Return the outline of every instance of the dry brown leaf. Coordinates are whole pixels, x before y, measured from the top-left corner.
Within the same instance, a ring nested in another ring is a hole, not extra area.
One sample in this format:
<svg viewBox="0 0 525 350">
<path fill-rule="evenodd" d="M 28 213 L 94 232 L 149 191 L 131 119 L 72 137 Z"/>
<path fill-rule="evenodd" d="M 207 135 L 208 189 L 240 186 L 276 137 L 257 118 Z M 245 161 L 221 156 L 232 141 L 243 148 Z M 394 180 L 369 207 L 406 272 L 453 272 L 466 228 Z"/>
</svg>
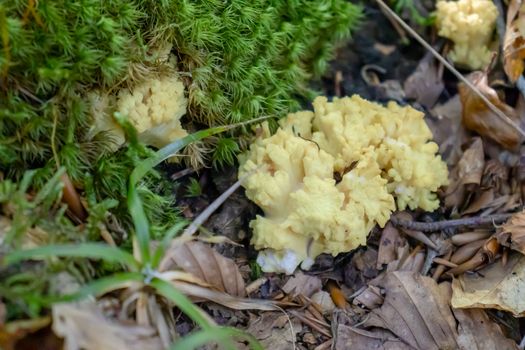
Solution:
<svg viewBox="0 0 525 350">
<path fill-rule="evenodd" d="M 303 274 L 302 272 L 297 272 L 294 276 L 290 278 L 282 288 L 285 293 L 290 295 L 294 297 L 298 295 L 302 295 L 308 297 L 310 297 L 316 292 L 322 289 L 322 283 L 320 278 L 316 276 L 312 276 Z"/>
<path fill-rule="evenodd" d="M 458 173 L 461 185 L 465 185 L 471 184 L 480 185 L 483 174 L 485 164 L 484 157 L 483 143 L 480 137 L 475 137 L 469 147 L 464 153 L 461 159 L 458 164 Z"/>
<path fill-rule="evenodd" d="M 195 241 L 190 241 L 176 245 L 170 246 L 170 255 L 172 258 L 173 265 L 178 267 L 183 270 L 194 275 L 219 290 L 234 296 L 245 296 L 245 285 L 236 263 L 232 260 L 221 255 L 208 245 L 204 243 Z M 169 270 L 170 266 L 164 266 L 164 270 Z"/>
<path fill-rule="evenodd" d="M 522 3 L 522 0 L 511 0 L 507 11 L 506 28 L 503 46 L 503 53 L 504 69 L 510 81 L 516 82 L 523 72 L 525 67 L 524 63 L 525 55 L 525 4 Z"/>
<path fill-rule="evenodd" d="M 443 104 L 435 106 L 430 112 L 430 117 L 424 118 L 432 132 L 434 141 L 439 145 L 439 153 L 449 166 L 455 165 L 459 159 L 462 153 L 461 145 L 467 140 L 467 134 L 465 129 L 461 124 L 462 105 L 459 95 L 455 95 Z"/>
<path fill-rule="evenodd" d="M 453 207 L 459 207 L 464 200 L 465 194 L 465 185 L 480 185 L 485 165 L 484 156 L 483 143 L 480 137 L 475 137 L 469 147 L 465 150 L 457 164 L 453 170 L 451 176 L 453 182 L 447 187 L 445 201 L 445 206 L 450 208 Z"/>
<path fill-rule="evenodd" d="M 404 245 L 404 241 L 396 227 L 395 227 L 389 222 L 385 227 L 382 232 L 379 245 L 376 268 L 381 270 L 384 264 L 388 264 L 393 261 L 397 259 L 397 251 L 398 247 Z"/>
<path fill-rule="evenodd" d="M 334 337 L 334 344 L 333 349 L 338 350 L 345 350 L 349 349 L 356 350 L 367 350 L 371 349 L 380 350 L 414 350 L 414 348 L 408 345 L 396 337 L 391 332 L 377 328 L 370 331 L 356 328 L 347 325 L 339 324 L 336 329 L 336 333 Z"/>
<path fill-rule="evenodd" d="M 438 72 L 437 66 L 432 59 L 432 55 L 428 55 L 420 61 L 415 71 L 408 77 L 404 83 L 404 90 L 407 98 L 415 99 L 417 102 L 429 109 L 434 106 L 444 88 L 444 86 L 442 78 Z"/>
<path fill-rule="evenodd" d="M 149 327 L 126 324 L 108 319 L 104 316 L 93 302 L 84 302 L 80 303 L 56 304 L 52 308 L 53 318 L 53 331 L 65 340 L 64 347 L 65 350 L 81 350 L 118 349 L 157 350 L 163 348 L 162 342 L 156 334 L 155 330 Z"/>
<path fill-rule="evenodd" d="M 513 215 L 506 223 L 502 225 L 501 230 L 497 235 L 498 242 L 501 244 L 519 252 L 525 255 L 525 210 L 520 212 Z"/>
<path fill-rule="evenodd" d="M 34 338 L 34 334 L 43 328 L 48 327 L 51 322 L 51 318 L 48 316 L 25 320 L 19 320 L 0 325 L 0 349 L 5 350 L 12 350 L 21 348 L 19 343 L 24 341 L 24 339 L 29 339 Z"/>
<path fill-rule="evenodd" d="M 492 140 L 505 148 L 512 150 L 516 150 L 522 142 L 522 136 L 516 128 L 510 125 L 490 109 L 483 100 L 479 96 L 463 83 L 459 83 L 458 89 L 463 107 L 462 114 L 462 121 L 465 127 L 470 130 L 475 131 L 479 134 Z M 467 77 L 475 87 L 476 86 L 486 98 L 513 121 L 519 125 L 519 117 L 514 108 L 501 101 L 495 90 L 488 85 L 488 78 L 485 72 L 474 72 Z"/>
<path fill-rule="evenodd" d="M 296 335 L 302 328 L 301 322 L 294 318 L 291 321 L 288 316 L 279 312 L 264 312 L 260 317 L 251 319 L 248 326 L 247 332 L 251 334 L 259 340 L 265 349 L 278 350 L 284 350 L 293 349 Z"/>
<path fill-rule="evenodd" d="M 457 340 L 460 348 L 466 350 L 490 350 L 494 349 L 503 350 L 514 350 L 518 349 L 517 344 L 512 340 L 504 336 L 501 329 L 497 323 L 489 319 L 489 318 L 483 309 L 453 309 L 454 316 L 458 322 L 458 336 Z"/>
<path fill-rule="evenodd" d="M 482 269 L 476 274 L 463 274 L 458 278 L 453 280 L 452 286 L 453 292 L 451 303 L 454 308 L 492 308 L 507 311 L 513 314 L 517 317 L 525 316 L 525 298 L 523 298 L 523 290 L 525 290 L 525 257 L 520 254 L 512 254 L 505 266 L 499 261 Z"/>
<path fill-rule="evenodd" d="M 325 291 L 318 291 L 312 295 L 311 300 L 319 306 L 322 311 L 323 314 L 327 314 L 332 312 L 336 307 L 329 293 Z"/>
<path fill-rule="evenodd" d="M 419 349 L 455 349 L 459 346 L 456 342 L 457 333 L 455 321 L 450 309 L 446 292 L 431 278 L 410 272 L 392 272 L 386 274 L 384 279 L 377 284 L 385 290 L 385 299 L 383 305 L 379 308 L 372 310 L 372 317 L 364 325 L 375 327 L 380 327 L 389 330 L 410 346 Z"/>
</svg>

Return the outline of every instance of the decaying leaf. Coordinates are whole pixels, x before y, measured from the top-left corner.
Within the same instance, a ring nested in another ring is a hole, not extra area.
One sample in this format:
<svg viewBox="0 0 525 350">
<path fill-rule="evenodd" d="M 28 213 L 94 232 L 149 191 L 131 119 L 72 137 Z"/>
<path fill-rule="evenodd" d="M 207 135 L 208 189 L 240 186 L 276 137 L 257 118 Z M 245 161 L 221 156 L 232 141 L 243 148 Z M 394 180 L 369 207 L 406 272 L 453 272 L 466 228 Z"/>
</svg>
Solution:
<svg viewBox="0 0 525 350">
<path fill-rule="evenodd" d="M 399 231 L 389 222 L 385 227 L 382 232 L 380 240 L 377 258 L 377 263 L 376 268 L 380 270 L 383 266 L 383 264 L 387 264 L 397 259 L 397 250 L 400 246 L 404 245 L 404 239 L 400 235 Z"/>
<path fill-rule="evenodd" d="M 458 278 L 453 280 L 452 286 L 453 292 L 451 303 L 454 308 L 492 308 L 507 311 L 513 314 L 517 317 L 525 316 L 525 298 L 523 298 L 523 290 L 525 290 L 525 256 L 518 254 L 512 254 L 504 267 L 500 260 L 484 268 L 475 274 L 463 274 Z"/>
<path fill-rule="evenodd" d="M 296 334 L 301 331 L 302 327 L 301 322 L 294 318 L 290 319 L 287 315 L 279 312 L 264 312 L 260 317 L 252 319 L 249 323 L 247 331 L 258 339 L 262 344 L 264 349 L 279 350 L 286 350 L 294 348 Z"/>
<path fill-rule="evenodd" d="M 483 143 L 480 137 L 475 137 L 469 147 L 464 151 L 459 161 L 453 170 L 451 176 L 454 180 L 448 187 L 446 191 L 445 204 L 448 207 L 458 207 L 463 202 L 465 194 L 465 185 L 480 185 L 485 165 L 484 156 Z"/>
<path fill-rule="evenodd" d="M 284 292 L 292 296 L 302 295 L 307 297 L 311 297 L 315 293 L 321 290 L 322 286 L 321 278 L 314 276 L 306 275 L 301 272 L 299 272 L 289 279 L 286 283 L 282 288 Z"/>
<path fill-rule="evenodd" d="M 525 255 L 525 210 L 520 212 L 513 215 L 506 223 L 502 225 L 501 230 L 497 235 L 498 242 L 501 244 L 519 252 Z"/>
<path fill-rule="evenodd" d="M 412 272 L 403 272 L 397 271 L 386 274 L 383 280 L 378 283 L 385 292 L 385 299 L 383 305 L 379 308 L 372 310 L 370 318 L 365 322 L 365 326 L 378 327 L 389 330 L 407 344 L 416 349 L 458 349 L 456 326 L 448 301 L 448 293 L 431 278 Z"/>
<path fill-rule="evenodd" d="M 456 164 L 462 153 L 461 146 L 467 138 L 467 134 L 461 123 L 462 106 L 460 98 L 457 93 L 455 96 L 449 99 L 444 104 L 435 106 L 430 112 L 430 116 L 425 119 L 431 130 L 435 141 L 439 146 L 439 153 L 449 166 Z"/>
<path fill-rule="evenodd" d="M 190 273 L 218 289 L 227 293 L 233 296 L 245 296 L 245 285 L 236 263 L 232 260 L 221 255 L 208 245 L 197 241 L 190 241 L 170 247 L 170 255 L 172 258 L 173 265 L 178 267 L 189 273 Z M 163 270 L 169 270 L 170 266 L 165 266 Z"/>
<path fill-rule="evenodd" d="M 507 149 L 515 151 L 522 141 L 522 137 L 518 130 L 510 125 L 490 109 L 480 97 L 468 87 L 464 84 L 460 83 L 458 87 L 460 98 L 463 106 L 462 115 L 462 122 L 466 128 L 492 140 Z M 486 98 L 508 117 L 517 124 L 519 124 L 519 116 L 515 109 L 501 101 L 495 90 L 488 85 L 488 78 L 486 73 L 482 72 L 474 72 L 467 77 L 475 87 L 476 86 Z"/>
<path fill-rule="evenodd" d="M 407 98 L 415 99 L 416 101 L 427 108 L 432 108 L 435 104 L 444 88 L 443 80 L 438 71 L 437 66 L 432 60 L 432 56 L 428 54 L 420 61 L 415 71 L 406 80 L 404 84 L 404 90 Z"/>
<path fill-rule="evenodd" d="M 489 319 L 484 310 L 478 309 L 453 309 L 454 316 L 458 322 L 458 336 L 457 341 L 460 348 L 467 350 L 488 350 L 492 349 L 507 350 L 513 350 L 518 349 L 517 344 L 512 340 L 504 336 L 502 331 L 498 324 Z"/>
<path fill-rule="evenodd" d="M 104 316 L 93 302 L 81 302 L 83 303 L 55 304 L 52 309 L 53 319 L 53 330 L 56 334 L 64 339 L 64 349 L 68 350 L 129 349 L 145 350 L 150 349 L 155 350 L 163 348 L 162 342 L 153 329 L 149 327 L 126 324 L 108 319 Z"/>
<path fill-rule="evenodd" d="M 381 329 L 376 329 L 369 331 L 352 327 L 347 325 L 339 324 L 336 329 L 336 333 L 334 337 L 334 345 L 333 349 L 338 350 L 345 350 L 349 349 L 356 350 L 366 350 L 370 349 L 381 350 L 415 350 L 415 349 L 394 336 L 391 332 Z"/>
<path fill-rule="evenodd" d="M 525 67 L 524 63 L 525 55 L 525 4 L 520 0 L 511 0 L 507 12 L 506 28 L 503 46 L 503 53 L 504 69 L 510 81 L 516 82 L 523 72 Z"/>
<path fill-rule="evenodd" d="M 0 349 L 5 350 L 12 350 L 21 348 L 20 343 L 25 339 L 33 337 L 35 333 L 44 328 L 49 326 L 51 320 L 49 316 L 48 316 L 25 320 L 18 320 L 4 324 L 0 321 Z"/>
<path fill-rule="evenodd" d="M 319 306 L 323 313 L 323 314 L 327 314 L 332 312 L 336 307 L 329 293 L 325 291 L 318 291 L 312 295 L 311 300 Z"/>
</svg>

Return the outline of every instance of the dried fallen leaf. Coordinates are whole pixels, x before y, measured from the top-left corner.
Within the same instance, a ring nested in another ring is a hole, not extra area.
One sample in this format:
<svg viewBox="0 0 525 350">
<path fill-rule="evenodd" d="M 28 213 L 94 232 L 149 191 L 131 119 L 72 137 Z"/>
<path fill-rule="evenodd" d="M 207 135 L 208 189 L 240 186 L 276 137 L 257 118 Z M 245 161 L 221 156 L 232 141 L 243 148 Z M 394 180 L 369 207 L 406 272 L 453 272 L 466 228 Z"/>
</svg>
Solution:
<svg viewBox="0 0 525 350">
<path fill-rule="evenodd" d="M 377 284 L 385 290 L 385 299 L 383 305 L 379 308 L 372 310 L 370 318 L 365 322 L 365 326 L 380 327 L 389 330 L 410 346 L 419 349 L 455 349 L 459 346 L 456 341 L 457 334 L 455 321 L 448 302 L 447 293 L 432 279 L 413 272 L 396 272 L 386 274 L 384 279 Z"/>
<path fill-rule="evenodd" d="M 453 181 L 448 187 L 446 191 L 445 204 L 448 207 L 459 207 L 464 200 L 465 194 L 465 185 L 480 185 L 485 165 L 484 157 L 483 144 L 481 138 L 476 137 L 462 155 L 459 161 L 452 172 L 451 177 Z"/>
<path fill-rule="evenodd" d="M 458 86 L 459 93 L 463 106 L 462 117 L 462 121 L 466 128 L 492 140 L 504 147 L 510 150 L 516 150 L 522 141 L 522 137 L 518 130 L 505 121 L 491 110 L 481 98 L 468 87 L 461 82 Z M 486 98 L 515 123 L 519 125 L 519 117 L 514 108 L 501 101 L 495 90 L 488 85 L 488 78 L 486 73 L 482 72 L 475 72 L 470 74 L 468 78 L 474 86 L 476 86 Z"/>
<path fill-rule="evenodd" d="M 208 283 L 212 286 L 233 296 L 245 296 L 245 285 L 236 263 L 232 260 L 221 255 L 208 245 L 201 242 L 193 241 L 187 242 L 172 246 L 169 253 L 172 258 L 172 262 L 176 266 Z M 164 270 L 169 270 L 171 266 L 164 266 Z"/>
<path fill-rule="evenodd" d="M 459 334 L 457 339 L 459 347 L 466 350 L 488 350 L 492 349 L 509 350 L 513 350 L 518 349 L 517 344 L 512 340 L 504 336 L 503 332 L 497 323 L 489 319 L 484 310 L 478 309 L 453 309 L 454 316 L 458 322 L 458 332 Z"/>
<path fill-rule="evenodd" d="M 310 297 L 322 288 L 322 283 L 320 278 L 315 276 L 306 275 L 301 272 L 297 272 L 294 276 L 290 278 L 282 288 L 285 293 L 290 295 L 293 297 L 300 295 Z"/>
<path fill-rule="evenodd" d="M 322 311 L 323 314 L 327 314 L 332 312 L 336 307 L 332 300 L 332 299 L 329 293 L 325 291 L 318 291 L 312 295 L 311 300 L 319 306 Z"/>
<path fill-rule="evenodd" d="M 506 223 L 502 225 L 501 230 L 497 235 L 498 242 L 501 244 L 519 252 L 525 255 L 525 210 L 520 212 L 513 215 Z"/>
<path fill-rule="evenodd" d="M 504 267 L 499 261 L 482 269 L 476 274 L 463 274 L 458 278 L 453 280 L 452 286 L 453 292 L 451 303 L 454 308 L 492 308 L 507 311 L 513 314 L 517 317 L 525 316 L 525 299 L 522 291 L 525 290 L 525 257 L 520 254 L 512 254 Z"/>
<path fill-rule="evenodd" d="M 416 69 L 406 80 L 404 84 L 404 90 L 407 98 L 415 99 L 416 101 L 427 108 L 432 108 L 438 99 L 444 88 L 443 80 L 439 73 L 436 65 L 433 61 L 431 55 L 428 55 L 420 61 Z"/>
<path fill-rule="evenodd" d="M 383 264 L 387 264 L 397 259 L 397 253 L 396 255 L 397 248 L 404 244 L 404 239 L 402 239 L 398 230 L 389 222 L 385 227 L 382 232 L 379 245 L 376 268 L 382 270 Z"/>
<path fill-rule="evenodd" d="M 249 323 L 247 331 L 249 333 L 256 337 L 261 343 L 264 349 L 279 350 L 286 350 L 294 348 L 296 334 L 301 331 L 302 327 L 301 322 L 294 318 L 292 320 L 285 314 L 278 312 L 265 312 L 260 317 L 252 319 Z"/>
<path fill-rule="evenodd" d="M 67 350 L 130 349 L 145 350 L 149 349 L 156 350 L 162 348 L 162 343 L 159 337 L 155 334 L 155 330 L 149 327 L 126 324 L 120 322 L 107 319 L 99 310 L 93 302 L 81 302 L 83 303 L 55 304 L 52 309 L 53 317 L 53 331 L 59 336 L 64 338 L 64 349 Z"/>
<path fill-rule="evenodd" d="M 443 104 L 435 106 L 430 112 L 430 116 L 425 119 L 433 135 L 434 140 L 439 146 L 439 153 L 449 166 L 456 164 L 462 153 L 461 146 L 467 138 L 467 134 L 464 127 L 461 124 L 462 105 L 459 95 L 455 95 Z"/>
<path fill-rule="evenodd" d="M 339 324 L 336 330 L 334 345 L 333 349 L 338 350 L 345 350 L 349 349 L 356 350 L 366 350 L 370 349 L 381 350 L 413 350 L 415 349 L 394 336 L 391 332 L 380 329 L 375 329 L 371 331 L 356 328 L 343 324 Z"/>
<path fill-rule="evenodd" d="M 19 349 L 19 342 L 27 338 L 31 338 L 31 335 L 42 329 L 49 326 L 51 320 L 49 316 L 25 320 L 19 320 L 0 325 L 0 349 L 5 350 Z"/>
<path fill-rule="evenodd" d="M 503 52 L 504 70 L 511 82 L 516 82 L 523 72 L 525 67 L 524 63 L 525 55 L 525 4 L 523 4 L 521 0 L 512 0 L 508 7 L 507 13 L 506 28 L 503 46 Z"/>
</svg>

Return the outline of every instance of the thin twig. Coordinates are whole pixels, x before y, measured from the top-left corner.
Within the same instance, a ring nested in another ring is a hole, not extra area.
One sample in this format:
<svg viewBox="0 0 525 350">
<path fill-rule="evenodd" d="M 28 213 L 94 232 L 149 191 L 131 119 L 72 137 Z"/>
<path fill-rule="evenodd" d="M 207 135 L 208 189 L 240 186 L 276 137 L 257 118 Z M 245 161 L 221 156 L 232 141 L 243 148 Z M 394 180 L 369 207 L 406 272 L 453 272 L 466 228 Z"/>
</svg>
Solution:
<svg viewBox="0 0 525 350">
<path fill-rule="evenodd" d="M 512 216 L 512 213 L 508 213 L 504 214 L 498 214 L 481 217 L 474 217 L 459 219 L 438 221 L 436 222 L 419 222 L 400 219 L 393 215 L 390 220 L 394 226 L 401 227 L 406 229 L 427 232 L 432 232 L 441 231 L 441 230 L 468 226 L 472 227 L 490 224 L 499 224 L 504 222 Z"/>
<path fill-rule="evenodd" d="M 242 178 L 238 180 L 216 199 L 200 214 L 197 217 L 185 230 L 182 235 L 184 237 L 192 236 L 199 228 L 211 215 L 214 212 L 239 188 L 244 180 L 253 173 L 256 169 L 246 174 Z"/>
<path fill-rule="evenodd" d="M 479 96 L 485 103 L 498 117 L 518 131 L 521 135 L 525 137 L 525 131 L 498 108 L 474 85 L 458 71 L 440 54 L 418 34 L 407 24 L 392 10 L 385 4 L 383 0 L 376 0 L 380 7 L 390 14 L 407 32 L 423 46 L 433 54 L 436 59 L 437 59 L 461 81 Z"/>
</svg>

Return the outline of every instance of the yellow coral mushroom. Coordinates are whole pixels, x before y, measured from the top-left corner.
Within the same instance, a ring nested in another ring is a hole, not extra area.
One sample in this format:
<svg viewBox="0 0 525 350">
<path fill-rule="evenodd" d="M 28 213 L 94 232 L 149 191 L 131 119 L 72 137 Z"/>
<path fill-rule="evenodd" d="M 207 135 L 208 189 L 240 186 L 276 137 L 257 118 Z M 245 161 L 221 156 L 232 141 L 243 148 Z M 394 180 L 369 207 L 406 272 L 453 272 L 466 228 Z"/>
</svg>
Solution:
<svg viewBox="0 0 525 350">
<path fill-rule="evenodd" d="M 449 56 L 453 62 L 471 69 L 481 69 L 489 64 L 492 56 L 492 51 L 488 48 L 491 43 L 496 21 L 498 14 L 497 8 L 491 0 L 461 0 L 457 1 L 437 1 L 436 23 L 439 31 L 438 34 L 452 40 L 455 44 L 453 49 Z"/>
<path fill-rule="evenodd" d="M 187 108 L 187 100 L 184 94 L 184 85 L 177 75 L 169 75 L 164 77 L 147 80 L 137 86 L 131 91 L 127 90 L 123 90 L 119 93 L 117 105 L 118 111 L 129 118 L 130 122 L 134 125 L 137 130 L 140 139 L 147 144 L 160 148 L 188 134 L 181 126 L 180 119 L 186 112 Z"/>
<path fill-rule="evenodd" d="M 153 76 L 143 81 L 132 89 L 123 88 L 116 98 L 100 92 L 92 92 L 87 96 L 90 101 L 91 109 L 95 122 L 91 132 L 95 134 L 102 131 L 108 132 L 112 137 L 117 148 L 125 142 L 124 132 L 113 119 L 111 111 L 117 111 L 129 119 L 130 123 L 136 128 L 140 140 L 146 144 L 160 148 L 188 134 L 181 126 L 180 118 L 186 113 L 188 102 L 184 92 L 184 85 L 176 74 L 169 74 L 160 78 Z"/>
<path fill-rule="evenodd" d="M 281 127 L 271 136 L 266 125 L 262 134 L 241 159 L 239 177 L 249 174 L 243 185 L 249 198 L 262 208 L 266 216 L 259 216 L 249 224 L 253 231 L 252 243 L 260 252 L 258 262 L 264 270 L 292 273 L 300 262 L 305 269 L 310 267 L 315 257 L 322 253 L 336 254 L 349 251 L 365 243 L 367 235 L 376 224 L 384 226 L 396 207 L 403 209 L 407 207 L 434 210 L 439 204 L 434 192 L 447 182 L 448 174 L 445 163 L 436 155 L 437 145 L 429 141 L 432 135 L 423 119 L 423 114 L 409 107 L 401 107 L 391 102 L 386 108 L 356 96 L 329 101 L 322 96 L 313 102 L 314 112 L 304 111 L 291 114 L 280 122 Z"/>
</svg>

